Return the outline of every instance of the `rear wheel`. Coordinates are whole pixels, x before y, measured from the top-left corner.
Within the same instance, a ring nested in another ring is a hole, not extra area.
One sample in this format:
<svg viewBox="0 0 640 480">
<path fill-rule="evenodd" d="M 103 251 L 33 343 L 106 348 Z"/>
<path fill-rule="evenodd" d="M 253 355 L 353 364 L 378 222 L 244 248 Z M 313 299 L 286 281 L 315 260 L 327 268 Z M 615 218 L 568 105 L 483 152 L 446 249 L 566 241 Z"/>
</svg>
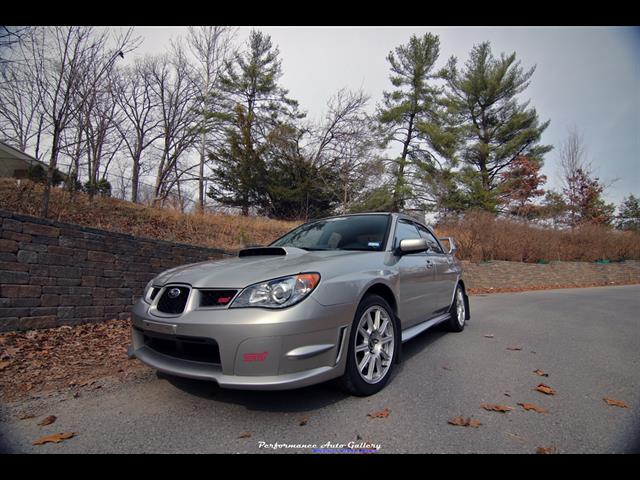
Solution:
<svg viewBox="0 0 640 480">
<path fill-rule="evenodd" d="M 454 332 L 460 332 L 464 330 L 466 319 L 466 307 L 464 299 L 464 293 L 460 284 L 458 284 L 454 295 L 454 300 L 450 309 L 450 318 L 447 324 L 447 330 Z"/>
<path fill-rule="evenodd" d="M 397 353 L 397 342 L 399 338 L 393 311 L 384 299 L 376 295 L 368 295 L 361 302 L 356 312 L 349 340 L 349 348 L 346 369 L 342 381 L 342 385 L 349 393 L 359 396 L 367 396 L 378 392 L 386 385 L 390 378 Z"/>
</svg>

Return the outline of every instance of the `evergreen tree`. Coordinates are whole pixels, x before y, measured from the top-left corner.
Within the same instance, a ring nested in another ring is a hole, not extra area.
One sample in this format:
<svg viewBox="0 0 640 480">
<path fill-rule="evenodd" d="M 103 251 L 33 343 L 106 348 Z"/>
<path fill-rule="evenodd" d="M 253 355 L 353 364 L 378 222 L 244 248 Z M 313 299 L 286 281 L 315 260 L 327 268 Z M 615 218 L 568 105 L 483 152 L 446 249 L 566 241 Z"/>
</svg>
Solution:
<svg viewBox="0 0 640 480">
<path fill-rule="evenodd" d="M 215 162 L 214 173 L 215 184 L 209 188 L 208 196 L 226 205 L 240 208 L 243 215 L 248 215 L 251 206 L 265 208 L 268 201 L 266 176 L 270 136 L 271 131 L 305 116 L 298 112 L 298 102 L 287 97 L 288 91 L 277 85 L 282 73 L 278 47 L 274 47 L 269 36 L 253 29 L 249 36 L 246 51 L 237 53 L 226 64 L 225 71 L 221 78 L 220 85 L 228 100 L 226 107 L 212 114 L 227 121 L 227 142 L 209 154 Z"/>
<path fill-rule="evenodd" d="M 268 142 L 269 150 L 267 156 L 269 160 L 266 178 L 266 193 L 269 199 L 268 205 L 261 211 L 269 216 L 281 219 L 307 219 L 327 216 L 331 214 L 337 203 L 335 196 L 333 192 L 338 186 L 339 179 L 332 171 L 332 167 L 313 162 L 302 154 L 300 146 L 300 140 L 304 132 L 290 125 L 285 125 L 272 131 Z M 328 181 L 336 185 L 327 185 Z"/>
<path fill-rule="evenodd" d="M 407 201 L 415 198 L 413 179 L 421 163 L 431 164 L 430 140 L 427 134 L 429 125 L 433 123 L 437 110 L 439 89 L 432 83 L 436 76 L 434 68 L 439 55 L 439 36 L 427 33 L 421 37 L 413 35 L 407 44 L 399 46 L 387 56 L 391 71 L 390 80 L 395 90 L 383 92 L 383 103 L 378 109 L 378 119 L 386 135 L 385 146 L 394 141 L 401 149 L 400 154 L 392 163 L 392 196 L 391 209 L 401 210 Z"/>
<path fill-rule="evenodd" d="M 456 155 L 466 168 L 459 179 L 470 198 L 468 203 L 477 205 L 493 212 L 497 207 L 497 189 L 501 175 L 519 156 L 525 156 L 541 166 L 544 154 L 552 150 L 551 146 L 539 144 L 541 135 L 550 121 L 540 123 L 535 108 L 529 108 L 529 102 L 520 103 L 516 97 L 528 87 L 536 67 L 524 72 L 514 52 L 509 56 L 502 54 L 498 60 L 492 55 L 489 42 L 485 42 L 473 47 L 469 59 L 460 70 L 455 57 L 451 57 L 446 68 L 440 73 L 446 82 L 446 103 L 451 121 L 456 128 L 458 136 Z"/>
<path fill-rule="evenodd" d="M 640 199 L 631 194 L 627 197 L 625 197 L 619 207 L 619 212 L 616 218 L 616 228 L 623 230 L 627 230 L 640 231 Z"/>
</svg>

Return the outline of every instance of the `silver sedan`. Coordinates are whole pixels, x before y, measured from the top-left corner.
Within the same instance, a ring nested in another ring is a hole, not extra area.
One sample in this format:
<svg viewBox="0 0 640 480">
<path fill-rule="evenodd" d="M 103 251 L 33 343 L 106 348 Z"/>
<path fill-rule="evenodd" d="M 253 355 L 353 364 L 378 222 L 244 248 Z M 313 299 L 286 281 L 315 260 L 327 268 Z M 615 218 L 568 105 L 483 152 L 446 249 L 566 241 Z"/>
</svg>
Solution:
<svg viewBox="0 0 640 480">
<path fill-rule="evenodd" d="M 221 387 L 245 389 L 287 389 L 301 387 L 337 378 L 348 392 L 357 395 L 371 395 L 384 387 L 391 377 L 394 365 L 400 360 L 401 343 L 440 323 L 450 331 L 461 332 L 469 318 L 469 305 L 460 265 L 456 259 L 453 239 L 438 240 L 430 228 L 408 216 L 395 213 L 366 213 L 331 217 L 301 225 L 266 247 L 241 249 L 237 257 L 182 266 L 163 272 L 148 283 L 143 296 L 132 309 L 132 343 L 128 353 L 154 368 L 167 374 L 217 382 Z"/>
</svg>

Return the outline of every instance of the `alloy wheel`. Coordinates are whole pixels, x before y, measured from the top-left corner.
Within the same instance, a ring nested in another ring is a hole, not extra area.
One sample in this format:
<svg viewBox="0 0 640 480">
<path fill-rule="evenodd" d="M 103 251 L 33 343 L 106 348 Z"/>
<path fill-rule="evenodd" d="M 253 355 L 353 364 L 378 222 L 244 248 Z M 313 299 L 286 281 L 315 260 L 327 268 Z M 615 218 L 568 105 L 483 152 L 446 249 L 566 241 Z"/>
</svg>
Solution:
<svg viewBox="0 0 640 480">
<path fill-rule="evenodd" d="M 378 383 L 387 375 L 393 360 L 395 341 L 392 320 L 390 314 L 381 306 L 375 305 L 365 310 L 358 323 L 355 338 L 355 346 L 354 350 L 357 369 L 362 379 L 366 382 L 372 384 Z"/>
</svg>

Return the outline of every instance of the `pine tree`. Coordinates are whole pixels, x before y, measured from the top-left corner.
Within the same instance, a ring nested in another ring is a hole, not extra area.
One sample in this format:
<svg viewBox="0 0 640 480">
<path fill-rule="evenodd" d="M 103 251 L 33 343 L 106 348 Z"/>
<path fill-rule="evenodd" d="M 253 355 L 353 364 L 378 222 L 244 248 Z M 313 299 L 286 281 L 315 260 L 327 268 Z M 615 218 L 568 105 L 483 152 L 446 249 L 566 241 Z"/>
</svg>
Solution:
<svg viewBox="0 0 640 480">
<path fill-rule="evenodd" d="M 540 124 L 535 108 L 529 108 L 529 102 L 520 103 L 516 97 L 527 89 L 536 67 L 524 72 L 515 54 L 508 55 L 502 54 L 498 60 L 492 55 L 489 41 L 473 47 L 469 59 L 461 70 L 457 67 L 457 59 L 453 56 L 441 73 L 446 82 L 446 106 L 459 135 L 456 155 L 467 169 L 466 174 L 459 178 L 471 197 L 469 203 L 494 211 L 497 204 L 496 197 L 501 172 L 505 171 L 518 157 L 524 156 L 542 165 L 544 155 L 551 150 L 551 146 L 539 144 L 541 135 L 549 124 L 549 120 Z"/>
<path fill-rule="evenodd" d="M 401 148 L 400 154 L 393 162 L 392 172 L 393 178 L 392 209 L 397 210 L 404 208 L 406 201 L 415 198 L 411 177 L 416 173 L 418 165 L 424 162 L 430 163 L 429 139 L 425 132 L 426 128 L 420 129 L 419 125 L 428 125 L 432 123 L 437 107 L 439 89 L 432 83 L 435 78 L 435 64 L 439 55 L 439 36 L 427 33 L 421 37 L 413 35 L 407 44 L 399 46 L 387 56 L 391 71 L 390 80 L 395 90 L 383 92 L 383 103 L 378 109 L 378 119 L 386 134 L 386 145 L 395 141 Z"/>
<path fill-rule="evenodd" d="M 221 87 L 228 100 L 226 107 L 219 112 L 211 113 L 227 121 L 227 146 L 223 144 L 209 154 L 215 163 L 214 172 L 215 184 L 209 188 L 208 196 L 226 205 L 240 208 L 243 215 L 248 215 L 251 206 L 265 208 L 268 199 L 266 183 L 267 161 L 266 155 L 269 150 L 270 135 L 273 130 L 303 117 L 298 111 L 298 102 L 287 97 L 288 91 L 277 85 L 282 73 L 279 49 L 273 46 L 270 36 L 253 29 L 247 42 L 247 50 L 236 54 L 226 64 L 225 72 L 220 81 Z"/>
<path fill-rule="evenodd" d="M 640 231 L 640 199 L 631 194 L 627 197 L 625 197 L 619 207 L 619 212 L 616 218 L 616 228 L 623 230 L 627 230 Z"/>
</svg>

